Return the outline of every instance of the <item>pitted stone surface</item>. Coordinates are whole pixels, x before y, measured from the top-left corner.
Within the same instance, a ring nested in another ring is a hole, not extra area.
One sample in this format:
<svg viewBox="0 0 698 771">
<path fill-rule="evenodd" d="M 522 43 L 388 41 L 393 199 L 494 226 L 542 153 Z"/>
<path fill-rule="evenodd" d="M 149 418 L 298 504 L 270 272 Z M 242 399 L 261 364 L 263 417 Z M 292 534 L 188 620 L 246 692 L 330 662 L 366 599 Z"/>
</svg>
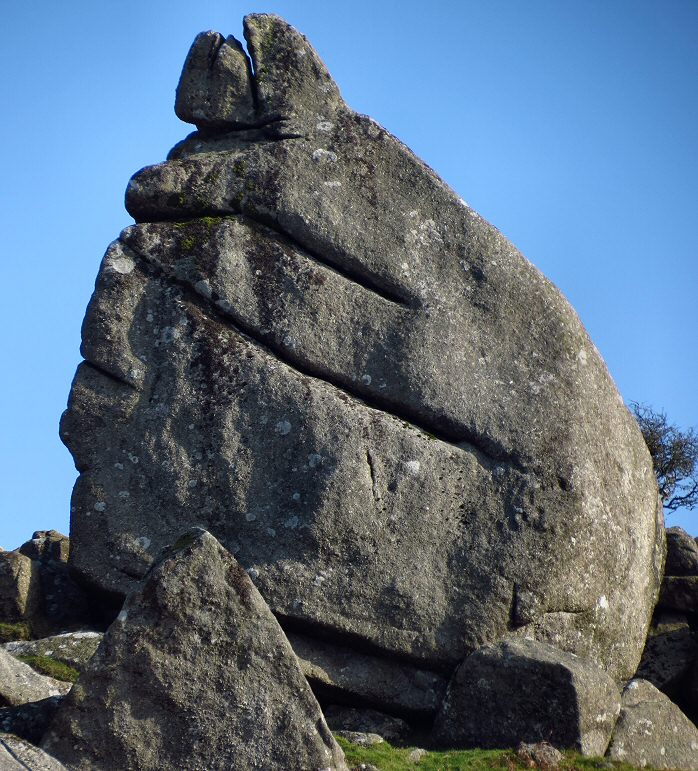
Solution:
<svg viewBox="0 0 698 771">
<path fill-rule="evenodd" d="M 445 700 L 434 724 L 432 737 L 435 743 L 443 747 L 515 748 L 520 741 L 531 743 L 547 741 L 559 749 L 573 748 L 585 755 L 595 756 L 605 754 L 620 708 L 620 693 L 613 680 L 593 663 L 544 643 L 528 639 L 511 638 L 482 648 L 465 659 L 452 678 Z"/>
<path fill-rule="evenodd" d="M 627 685 L 622 697 L 622 709 L 607 754 L 611 760 L 624 762 L 634 766 L 664 769 L 698 769 L 698 729 L 666 696 L 645 680 L 635 679 Z"/>
<path fill-rule="evenodd" d="M 193 771 L 235 770 L 240 771 L 346 771 L 343 753 L 332 736 L 284 634 L 246 573 L 209 533 L 195 527 L 166 550 L 137 591 L 129 595 L 116 621 L 110 626 L 97 651 L 52 722 L 41 746 L 74 771 L 121 768 L 131 771 L 186 769 Z"/>
<path fill-rule="evenodd" d="M 515 628 L 599 661 L 613 676 L 631 676 L 637 666 L 656 593 L 663 556 L 663 529 L 650 458 L 634 420 L 626 410 L 596 350 L 564 298 L 500 233 L 460 200 L 435 174 L 375 122 L 348 109 L 321 61 L 303 37 L 275 16 L 255 15 L 246 18 L 246 35 L 254 63 L 255 121 L 247 126 L 248 100 L 225 107 L 229 120 L 247 124 L 242 131 L 208 127 L 177 146 L 166 163 L 140 171 L 129 184 L 126 204 L 138 223 L 124 231 L 105 256 L 83 329 L 83 355 L 61 430 L 81 472 L 73 497 L 71 562 L 83 578 L 102 590 L 123 594 L 147 571 L 159 549 L 186 525 L 204 523 L 244 565 L 274 612 L 297 628 L 322 629 L 386 654 L 444 669 Z M 193 121 L 196 100 L 207 110 L 220 83 L 207 79 L 205 96 L 184 84 Z M 180 83 L 199 82 L 202 64 L 191 65 Z"/>
</svg>

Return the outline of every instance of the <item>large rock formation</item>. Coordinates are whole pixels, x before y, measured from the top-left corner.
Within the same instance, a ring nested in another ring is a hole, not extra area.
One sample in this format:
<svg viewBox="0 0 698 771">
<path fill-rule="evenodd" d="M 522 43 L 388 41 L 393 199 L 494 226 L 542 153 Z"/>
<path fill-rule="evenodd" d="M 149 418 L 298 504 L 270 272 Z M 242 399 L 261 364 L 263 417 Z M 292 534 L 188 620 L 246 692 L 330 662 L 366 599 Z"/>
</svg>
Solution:
<svg viewBox="0 0 698 771">
<path fill-rule="evenodd" d="M 139 171 L 129 184 L 126 204 L 138 224 L 126 229 L 105 255 L 83 328 L 83 363 L 78 369 L 61 432 L 81 472 L 72 499 L 71 566 L 98 589 L 122 596 L 146 573 L 159 549 L 188 524 L 202 524 L 236 555 L 283 624 L 430 668 L 450 668 L 475 649 L 516 629 L 600 662 L 614 676 L 631 676 L 640 656 L 661 570 L 664 531 L 649 454 L 598 353 L 565 299 L 504 237 L 469 207 L 401 143 L 370 119 L 349 109 L 316 53 L 302 36 L 275 16 L 251 15 L 244 21 L 252 67 L 238 42 L 206 32 L 193 45 L 178 89 L 177 113 L 201 128 L 172 151 L 168 162 Z"/>
<path fill-rule="evenodd" d="M 235 769 L 241 771 L 347 771 L 342 753 L 329 731 L 286 637 L 246 573 L 209 533 L 194 528 L 163 554 L 137 591 L 129 595 L 117 620 L 110 626 L 97 652 L 59 710 L 43 742 L 44 748 L 70 768 L 104 770 Z"/>
</svg>

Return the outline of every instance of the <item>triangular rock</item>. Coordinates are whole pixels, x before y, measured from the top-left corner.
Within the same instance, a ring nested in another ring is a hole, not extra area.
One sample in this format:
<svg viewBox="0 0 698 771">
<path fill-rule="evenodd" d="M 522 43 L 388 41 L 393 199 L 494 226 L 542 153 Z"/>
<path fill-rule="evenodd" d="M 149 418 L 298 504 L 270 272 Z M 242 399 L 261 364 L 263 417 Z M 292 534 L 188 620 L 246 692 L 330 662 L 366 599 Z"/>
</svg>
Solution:
<svg viewBox="0 0 698 771">
<path fill-rule="evenodd" d="M 98 650 L 58 714 L 44 740 L 43 747 L 73 769 L 202 769 L 310 771 L 314 769 L 345 769 L 342 751 L 335 743 L 284 634 L 246 573 L 211 534 L 196 528 L 181 538 L 150 571 L 140 588 L 129 596 L 118 618 L 108 630 Z"/>
</svg>

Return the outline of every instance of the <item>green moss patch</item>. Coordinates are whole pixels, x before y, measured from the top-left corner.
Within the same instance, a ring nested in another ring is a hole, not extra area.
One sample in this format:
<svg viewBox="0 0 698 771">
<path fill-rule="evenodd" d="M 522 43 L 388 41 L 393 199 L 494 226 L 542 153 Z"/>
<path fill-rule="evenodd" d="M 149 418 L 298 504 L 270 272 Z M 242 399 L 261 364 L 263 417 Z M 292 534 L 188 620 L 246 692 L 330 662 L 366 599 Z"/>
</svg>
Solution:
<svg viewBox="0 0 698 771">
<path fill-rule="evenodd" d="M 53 659 L 47 656 L 35 655 L 22 655 L 17 658 L 32 667 L 33 669 L 41 674 L 49 676 L 55 679 L 67 682 L 75 682 L 79 676 L 79 672 L 75 669 L 64 663 Z"/>
<path fill-rule="evenodd" d="M 0 643 L 25 640 L 31 639 L 31 631 L 28 625 L 25 622 L 11 623 L 0 622 Z"/>
<path fill-rule="evenodd" d="M 485 771 L 489 769 L 502 769 L 506 771 L 516 771 L 529 768 L 512 750 L 467 750 L 429 751 L 416 763 L 408 758 L 414 748 L 396 748 L 385 742 L 365 748 L 353 744 L 341 737 L 335 737 L 346 755 L 348 766 L 353 767 L 363 764 L 371 764 L 382 771 Z M 586 758 L 574 752 L 566 752 L 560 769 L 564 771 L 585 771 L 593 769 L 613 769 L 619 771 L 632 771 L 633 767 L 627 764 L 613 763 L 601 758 Z"/>
</svg>

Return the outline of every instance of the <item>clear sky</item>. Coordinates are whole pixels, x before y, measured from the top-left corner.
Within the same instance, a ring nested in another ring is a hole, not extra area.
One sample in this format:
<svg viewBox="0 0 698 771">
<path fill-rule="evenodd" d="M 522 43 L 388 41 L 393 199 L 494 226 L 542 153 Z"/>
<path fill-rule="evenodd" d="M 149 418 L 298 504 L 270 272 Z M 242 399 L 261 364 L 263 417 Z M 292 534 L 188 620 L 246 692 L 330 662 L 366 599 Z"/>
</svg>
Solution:
<svg viewBox="0 0 698 771">
<path fill-rule="evenodd" d="M 0 437 L 0 547 L 15 548 L 37 529 L 68 530 L 69 498 L 75 474 L 71 458 L 58 439 L 58 423 L 78 360 L 80 326 L 104 249 L 131 220 L 122 206 L 127 179 L 140 167 L 163 160 L 169 148 L 191 130 L 173 114 L 174 91 L 187 50 L 195 34 L 207 28 L 241 37 L 241 16 L 252 11 L 278 12 L 308 36 L 325 61 L 350 106 L 375 118 L 422 157 L 468 202 L 509 237 L 567 295 L 600 350 L 624 398 L 662 407 L 679 426 L 698 426 L 698 302 L 698 182 L 698 2 L 694 0 L 584 0 L 430 0 L 290 0 L 253 5 L 227 0 L 70 0 L 3 3 L 0 65 L 3 192 L 0 215 L 4 293 L 0 305 L 3 363 L 0 392 L 3 415 Z M 698 511 L 668 519 L 698 535 Z"/>
</svg>

